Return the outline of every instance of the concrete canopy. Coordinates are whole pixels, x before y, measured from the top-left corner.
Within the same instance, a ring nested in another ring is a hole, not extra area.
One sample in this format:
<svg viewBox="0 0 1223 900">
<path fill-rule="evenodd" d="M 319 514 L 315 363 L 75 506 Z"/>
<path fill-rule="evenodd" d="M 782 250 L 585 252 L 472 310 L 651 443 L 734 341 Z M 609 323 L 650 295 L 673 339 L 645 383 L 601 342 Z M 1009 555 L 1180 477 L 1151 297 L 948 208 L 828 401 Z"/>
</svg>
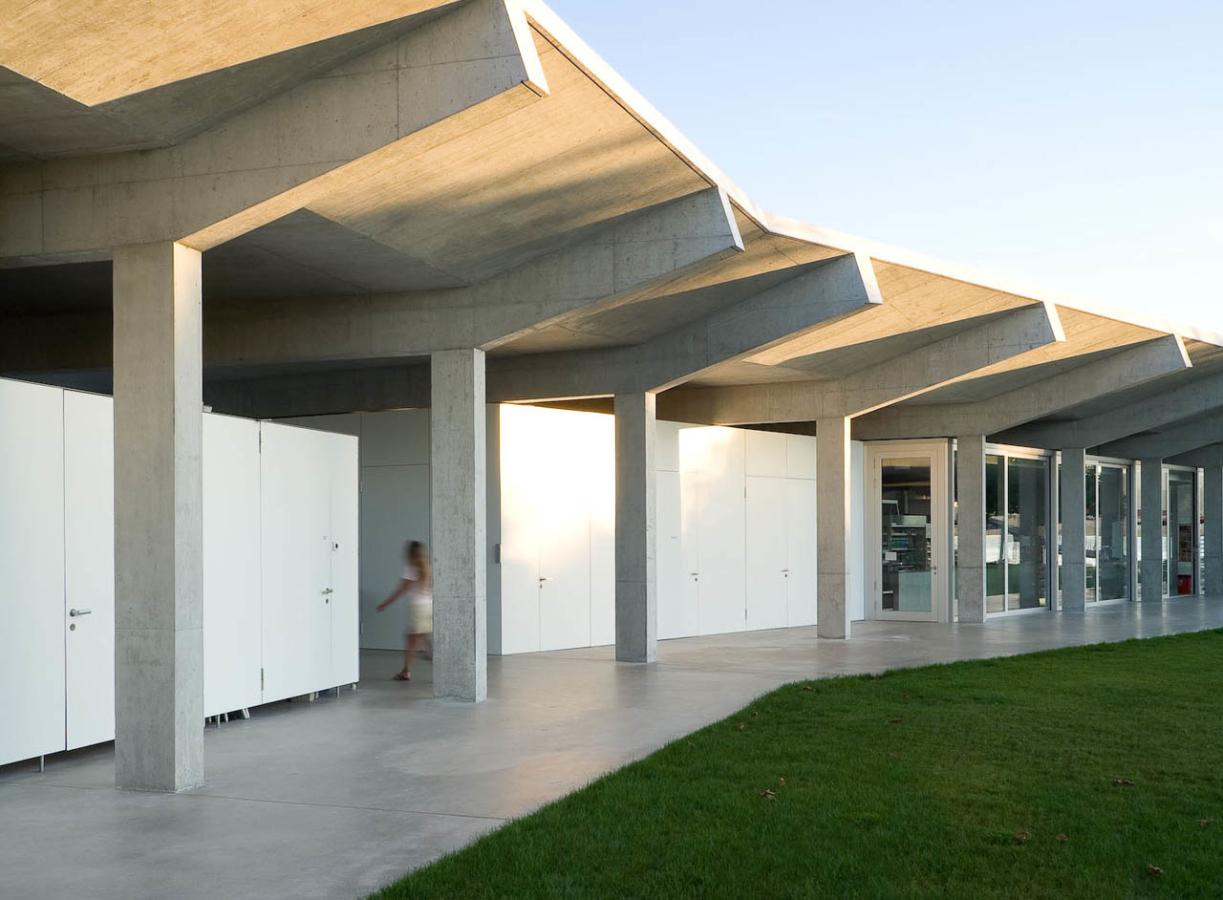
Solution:
<svg viewBox="0 0 1223 900">
<path fill-rule="evenodd" d="M 0 28 L 0 84 L 12 113 L 0 125 L 0 369 L 9 374 L 106 388 L 110 372 L 110 254 L 121 245 L 171 239 L 203 251 L 205 391 L 215 405 L 252 414 L 302 413 L 429 403 L 426 358 L 438 350 L 472 348 L 487 352 L 489 399 L 530 400 L 660 390 L 659 413 L 711 421 L 802 422 L 845 408 L 858 437 L 961 433 L 965 417 L 1004 405 L 1017 414 L 987 420 L 990 435 L 1085 415 L 1111 393 L 1172 391 L 1206 377 L 1223 338 L 1157 321 L 1133 321 L 1093 306 L 763 212 L 542 3 L 508 0 L 382 0 L 372 3 L 215 3 L 203 8 L 175 0 L 158 6 L 115 0 L 87 7 L 51 0 L 27 6 Z M 922 363 L 976 340 L 985 349 L 936 369 Z M 829 275 L 848 262 L 860 277 L 837 283 Z M 1038 307 L 1048 326 L 1023 317 Z"/>
</svg>

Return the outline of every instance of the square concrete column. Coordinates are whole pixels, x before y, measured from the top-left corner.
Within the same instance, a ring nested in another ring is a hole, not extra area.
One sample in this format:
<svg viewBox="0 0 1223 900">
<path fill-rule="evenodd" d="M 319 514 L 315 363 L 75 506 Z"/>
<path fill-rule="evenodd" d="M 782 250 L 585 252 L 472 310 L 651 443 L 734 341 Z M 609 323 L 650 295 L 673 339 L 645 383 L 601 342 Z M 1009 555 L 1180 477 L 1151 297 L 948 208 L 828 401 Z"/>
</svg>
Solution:
<svg viewBox="0 0 1223 900">
<path fill-rule="evenodd" d="M 119 788 L 173 792 L 196 786 L 203 780 L 202 411 L 201 253 L 181 245 L 165 242 L 117 248 L 113 255 L 115 651 L 115 774 Z"/>
<path fill-rule="evenodd" d="M 817 476 L 817 634 L 824 638 L 848 638 L 850 634 L 847 589 L 849 566 L 849 540 L 851 524 L 851 495 L 850 420 L 847 416 L 817 420 L 816 424 Z"/>
<path fill-rule="evenodd" d="M 958 598 L 958 621 L 963 622 L 983 623 L 985 615 L 985 435 L 968 435 L 957 438 L 956 475 L 957 507 L 957 523 L 956 586 Z"/>
<path fill-rule="evenodd" d="M 1204 538 L 1205 569 L 1203 591 L 1206 596 L 1215 597 L 1223 597 L 1223 469 L 1218 464 L 1204 467 L 1203 474 Z"/>
<path fill-rule="evenodd" d="M 656 541 L 655 395 L 651 393 L 616 394 L 614 401 L 615 423 L 615 549 L 616 589 L 615 597 L 616 660 L 629 662 L 654 662 L 657 649 L 656 629 L 657 609 Z"/>
<path fill-rule="evenodd" d="M 1068 612 L 1082 612 L 1085 607 L 1086 533 L 1086 459 L 1085 450 L 1081 448 L 1066 448 L 1061 451 L 1061 472 L 1059 485 L 1062 525 L 1062 609 Z"/>
<path fill-rule="evenodd" d="M 434 352 L 431 359 L 431 498 L 434 612 L 433 617 L 433 671 L 435 696 L 474 702 L 483 701 L 487 696 L 486 555 L 486 437 L 485 360 L 483 351 L 463 349 Z"/>
<path fill-rule="evenodd" d="M 1159 601 L 1163 598 L 1163 578 L 1165 563 L 1163 552 L 1163 509 L 1162 486 L 1163 462 L 1161 457 L 1141 459 L 1140 503 L 1141 507 L 1141 550 L 1140 581 L 1142 602 Z"/>
</svg>

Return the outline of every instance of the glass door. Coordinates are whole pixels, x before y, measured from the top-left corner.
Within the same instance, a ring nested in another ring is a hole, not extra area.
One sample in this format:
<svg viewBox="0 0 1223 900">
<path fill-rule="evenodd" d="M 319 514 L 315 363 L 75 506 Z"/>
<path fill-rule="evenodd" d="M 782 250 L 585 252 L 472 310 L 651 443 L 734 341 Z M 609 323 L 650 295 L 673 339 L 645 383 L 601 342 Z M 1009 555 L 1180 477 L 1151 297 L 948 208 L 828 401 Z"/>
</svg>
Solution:
<svg viewBox="0 0 1223 900">
<path fill-rule="evenodd" d="M 945 580 L 948 568 L 943 562 L 947 544 L 947 458 L 945 445 L 872 446 L 872 461 L 875 519 L 872 528 L 875 562 L 875 617 L 921 621 L 937 621 L 944 617 Z"/>
<path fill-rule="evenodd" d="M 1129 466 L 1100 463 L 1098 469 L 1098 496 L 1096 504 L 1096 567 L 1098 588 L 1097 599 L 1101 601 L 1127 598 L 1129 593 L 1130 554 L 1129 545 Z"/>
<path fill-rule="evenodd" d="M 992 614 L 1022 610 L 1045 608 L 1049 607 L 1050 571 L 1050 462 L 1047 456 L 1026 456 L 997 451 L 985 457 L 985 519 L 986 612 Z"/>
<path fill-rule="evenodd" d="M 1196 537 L 1196 485 L 1195 472 L 1191 470 L 1169 469 L 1167 486 L 1168 494 L 1168 595 L 1179 596 L 1194 594 L 1198 552 Z"/>
</svg>

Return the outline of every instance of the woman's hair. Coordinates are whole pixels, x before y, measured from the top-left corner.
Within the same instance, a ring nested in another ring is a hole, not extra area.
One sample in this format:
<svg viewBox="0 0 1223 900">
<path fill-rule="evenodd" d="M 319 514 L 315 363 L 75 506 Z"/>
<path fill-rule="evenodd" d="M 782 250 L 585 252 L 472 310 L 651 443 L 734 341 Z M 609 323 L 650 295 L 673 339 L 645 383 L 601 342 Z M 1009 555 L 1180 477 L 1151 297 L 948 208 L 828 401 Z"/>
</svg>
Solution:
<svg viewBox="0 0 1223 900">
<path fill-rule="evenodd" d="M 417 565 L 421 581 L 427 584 L 431 584 L 431 563 L 427 546 L 422 541 L 412 540 L 405 543 L 405 556 L 407 561 Z M 418 557 L 419 561 L 414 561 L 414 557 Z"/>
</svg>

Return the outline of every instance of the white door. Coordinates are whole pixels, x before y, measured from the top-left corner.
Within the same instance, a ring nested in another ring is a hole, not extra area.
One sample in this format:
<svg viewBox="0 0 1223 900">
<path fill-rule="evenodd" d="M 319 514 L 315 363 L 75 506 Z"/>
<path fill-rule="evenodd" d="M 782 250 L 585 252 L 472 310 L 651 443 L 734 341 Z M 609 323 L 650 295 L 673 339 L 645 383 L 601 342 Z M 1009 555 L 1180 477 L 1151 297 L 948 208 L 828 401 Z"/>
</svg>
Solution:
<svg viewBox="0 0 1223 900">
<path fill-rule="evenodd" d="M 539 651 L 540 623 L 540 542 L 541 496 L 536 487 L 543 479 L 543 465 L 539 457 L 537 434 L 533 431 L 532 408 L 504 405 L 499 407 L 500 429 L 501 543 L 500 551 L 502 654 Z"/>
<path fill-rule="evenodd" d="M 590 645 L 595 646 L 615 644 L 615 484 L 614 417 L 590 415 L 585 418 L 589 434 L 587 470 L 596 476 L 585 479 L 590 520 L 589 578 L 590 582 Z"/>
<path fill-rule="evenodd" d="M 746 628 L 751 629 L 785 628 L 789 623 L 787 582 L 789 574 L 786 526 L 787 479 L 779 477 L 747 476 L 746 482 Z"/>
<path fill-rule="evenodd" d="M 583 477 L 586 463 L 586 443 L 580 421 L 570 418 L 563 426 L 548 430 L 552 440 L 545 446 L 536 445 L 536 451 L 545 465 L 537 486 L 542 514 L 536 523 L 540 530 L 539 605 L 539 650 L 550 650 L 589 646 L 591 633 L 590 574 L 590 520 Z"/>
<path fill-rule="evenodd" d="M 875 618 L 915 621 L 946 621 L 949 569 L 949 502 L 946 442 L 896 442 L 878 442 L 869 445 L 868 553 Z"/>
<path fill-rule="evenodd" d="M 719 428 L 691 429 L 705 433 L 709 451 L 702 481 L 703 490 L 700 505 L 699 580 L 700 610 L 700 634 L 715 634 L 744 630 L 746 623 L 745 587 L 745 504 L 744 433 L 741 429 Z"/>
<path fill-rule="evenodd" d="M 787 558 L 788 626 L 803 626 L 816 624 L 817 607 L 816 498 L 816 481 L 790 478 L 785 481 L 785 508 Z"/>
<path fill-rule="evenodd" d="M 330 540 L 330 462 L 325 433 L 264 422 L 261 426 L 262 635 L 265 702 L 307 693 L 326 687 L 331 673 Z"/>
<path fill-rule="evenodd" d="M 211 716 L 253 706 L 261 702 L 261 578 L 260 427 L 257 421 L 205 413 L 202 426 L 203 580 L 204 713 Z"/>
<path fill-rule="evenodd" d="M 691 445 L 686 433 L 695 429 L 680 431 L 679 439 L 681 459 L 679 476 L 680 494 L 682 593 L 676 598 L 677 609 L 670 616 L 674 629 L 670 637 L 694 636 L 701 633 L 700 601 L 700 575 L 701 511 L 703 507 L 704 485 L 703 471 L 685 458 Z"/>
<path fill-rule="evenodd" d="M 11 381 L 0 381 L 0 576 L 4 584 L 0 596 L 0 764 L 30 758 L 65 748 L 65 670 L 63 436 L 63 392 L 57 389 Z"/>
<path fill-rule="evenodd" d="M 331 619 L 330 624 L 331 658 L 330 677 L 320 686 L 325 687 L 356 683 L 359 679 L 359 483 L 358 439 L 345 435 L 328 435 L 330 483 L 329 526 L 329 586 L 331 593 L 325 597 L 325 604 L 330 606 Z"/>
<path fill-rule="evenodd" d="M 684 545 L 681 540 L 682 521 L 679 473 L 674 471 L 658 471 L 656 484 L 657 622 L 657 637 L 663 639 L 695 634 L 697 630 L 696 593 L 688 588 L 692 581 L 685 566 Z"/>
<path fill-rule="evenodd" d="M 111 398 L 68 391 L 64 395 L 64 597 L 65 707 L 66 749 L 73 749 L 114 739 L 114 664 L 115 642 L 114 597 L 113 426 L 113 411 Z"/>
</svg>

